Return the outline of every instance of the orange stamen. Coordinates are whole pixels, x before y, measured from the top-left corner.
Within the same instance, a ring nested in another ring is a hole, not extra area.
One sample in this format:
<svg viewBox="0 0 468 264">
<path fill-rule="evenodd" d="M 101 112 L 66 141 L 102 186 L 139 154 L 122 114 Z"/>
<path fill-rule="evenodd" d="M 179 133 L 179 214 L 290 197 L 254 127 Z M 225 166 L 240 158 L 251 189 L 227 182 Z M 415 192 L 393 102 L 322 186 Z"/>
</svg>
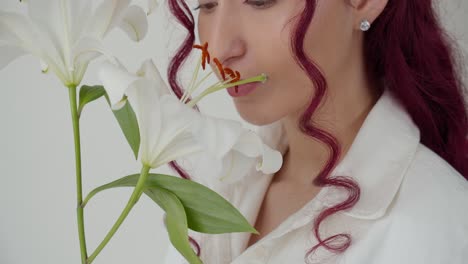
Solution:
<svg viewBox="0 0 468 264">
<path fill-rule="evenodd" d="M 231 83 L 235 82 L 237 77 L 237 75 L 232 69 L 228 68 L 227 68 L 229 71 L 229 73 L 228 73 L 233 80 L 229 82 Z"/>
<path fill-rule="evenodd" d="M 204 71 L 205 69 L 206 62 L 210 63 L 210 55 L 208 51 L 208 44 L 206 41 L 203 46 L 199 45 L 193 45 L 193 48 L 200 49 L 202 52 L 202 67 Z"/>
<path fill-rule="evenodd" d="M 236 82 L 240 80 L 240 73 L 237 71 L 235 71 L 236 76 L 233 82 Z"/>
<path fill-rule="evenodd" d="M 222 65 L 219 60 L 215 57 L 213 60 L 217 67 L 217 68 L 221 75 L 223 80 L 225 80 L 226 79 L 225 72 Z"/>
<path fill-rule="evenodd" d="M 240 74 L 237 70 L 236 73 L 235 71 L 236 77 L 232 82 L 236 82 L 240 80 Z M 235 92 L 238 93 L 238 86 L 235 86 Z"/>
<path fill-rule="evenodd" d="M 231 79 L 232 78 L 234 79 L 228 83 L 233 83 L 239 81 L 240 79 L 240 73 L 237 71 L 234 72 L 233 70 L 229 68 L 225 68 L 225 72 L 230 75 Z M 235 90 L 237 94 L 238 91 L 238 86 L 235 86 Z"/>
<path fill-rule="evenodd" d="M 232 77 L 233 74 L 235 74 L 233 70 L 227 67 L 225 69 L 224 67 L 224 72 Z"/>
<path fill-rule="evenodd" d="M 206 42 L 204 46 L 205 48 L 207 61 L 209 65 L 210 62 L 210 53 L 208 51 L 208 42 Z"/>
<path fill-rule="evenodd" d="M 223 79 L 224 80 L 226 80 L 226 74 L 230 76 L 233 79 L 228 83 L 233 83 L 239 81 L 241 77 L 241 74 L 237 71 L 233 71 L 231 68 L 225 67 L 225 69 L 217 57 L 213 58 L 213 62 L 215 63 L 217 68 Z M 210 63 L 210 61 L 211 57 L 209 52 L 208 51 L 208 42 L 206 42 L 202 45 L 193 45 L 193 48 L 200 49 L 202 52 L 202 66 L 203 70 L 205 70 L 206 62 Z M 238 92 L 238 86 L 235 86 L 235 91 Z"/>
</svg>

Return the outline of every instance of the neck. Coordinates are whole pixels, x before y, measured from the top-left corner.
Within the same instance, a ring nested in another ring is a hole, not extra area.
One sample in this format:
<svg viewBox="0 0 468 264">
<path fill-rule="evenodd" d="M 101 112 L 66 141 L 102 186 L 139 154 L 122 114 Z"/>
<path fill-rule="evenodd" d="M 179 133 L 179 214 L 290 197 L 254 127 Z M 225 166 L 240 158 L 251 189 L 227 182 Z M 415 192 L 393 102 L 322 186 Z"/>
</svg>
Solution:
<svg viewBox="0 0 468 264">
<path fill-rule="evenodd" d="M 348 151 L 362 124 L 379 97 L 382 84 L 375 81 L 370 80 L 366 77 L 364 68 L 362 63 L 356 63 L 357 65 L 350 65 L 346 71 L 341 71 L 338 78 L 327 78 L 328 82 L 327 92 L 320 107 L 316 110 L 313 116 L 314 126 L 326 131 L 334 136 L 337 140 L 340 146 L 341 152 L 337 164 L 341 161 Z M 297 183 L 301 186 L 306 186 L 311 184 L 313 180 L 320 172 L 330 158 L 330 151 L 327 145 L 301 132 L 298 127 L 298 123 L 302 114 L 306 108 L 305 107 L 296 113 L 284 117 L 281 121 L 284 127 L 288 142 L 288 148 L 284 156 L 284 161 L 283 166 L 279 172 L 275 174 L 274 181 L 279 182 Z"/>
</svg>

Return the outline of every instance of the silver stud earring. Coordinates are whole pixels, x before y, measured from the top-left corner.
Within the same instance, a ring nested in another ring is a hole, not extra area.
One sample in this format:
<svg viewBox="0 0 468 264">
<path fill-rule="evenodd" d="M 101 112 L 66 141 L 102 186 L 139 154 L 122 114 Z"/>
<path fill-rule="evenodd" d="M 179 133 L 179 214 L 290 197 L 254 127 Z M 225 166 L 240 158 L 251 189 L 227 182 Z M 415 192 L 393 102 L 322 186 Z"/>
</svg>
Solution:
<svg viewBox="0 0 468 264">
<path fill-rule="evenodd" d="M 360 25 L 360 29 L 363 31 L 366 31 L 370 29 L 371 25 L 369 21 L 366 19 L 362 20 L 362 21 Z"/>
</svg>

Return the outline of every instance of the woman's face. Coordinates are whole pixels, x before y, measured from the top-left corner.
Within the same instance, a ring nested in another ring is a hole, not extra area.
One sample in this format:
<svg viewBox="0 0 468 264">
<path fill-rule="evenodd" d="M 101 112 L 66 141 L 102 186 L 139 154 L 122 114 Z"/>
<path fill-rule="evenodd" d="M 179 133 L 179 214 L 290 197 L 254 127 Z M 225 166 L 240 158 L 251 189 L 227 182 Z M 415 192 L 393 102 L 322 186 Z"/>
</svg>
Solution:
<svg viewBox="0 0 468 264">
<path fill-rule="evenodd" d="M 200 9 L 198 21 L 198 32 L 201 43 L 208 42 L 211 56 L 219 59 L 224 66 L 239 71 L 244 79 L 263 73 L 267 74 L 268 80 L 247 95 L 233 98 L 237 110 L 243 119 L 252 124 L 259 125 L 265 125 L 274 122 L 287 116 L 294 116 L 303 112 L 308 105 L 313 94 L 313 84 L 295 61 L 291 47 L 292 31 L 297 20 L 293 17 L 300 14 L 304 7 L 306 1 L 302 0 L 199 0 Z M 351 39 L 353 35 L 354 23 L 350 6 L 346 4 L 344 0 L 318 0 L 314 17 L 306 33 L 304 44 L 306 54 L 315 62 L 329 83 L 336 79 L 344 69 L 352 49 Z M 216 67 L 213 62 L 211 66 L 216 73 Z"/>
</svg>

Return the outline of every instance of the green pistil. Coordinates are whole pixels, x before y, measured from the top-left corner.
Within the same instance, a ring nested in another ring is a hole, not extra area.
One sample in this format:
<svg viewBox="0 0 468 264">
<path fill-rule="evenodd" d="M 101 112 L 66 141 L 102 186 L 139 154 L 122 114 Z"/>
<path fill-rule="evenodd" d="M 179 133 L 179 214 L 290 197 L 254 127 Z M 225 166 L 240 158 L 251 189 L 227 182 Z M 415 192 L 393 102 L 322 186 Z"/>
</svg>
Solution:
<svg viewBox="0 0 468 264">
<path fill-rule="evenodd" d="M 200 57 L 198 61 L 194 75 L 193 75 L 190 83 L 187 90 L 184 93 L 181 99 L 179 100 L 182 102 L 186 101 L 186 100 L 190 95 L 193 91 L 192 89 L 194 89 L 193 86 L 198 77 L 199 72 L 202 59 L 202 57 Z"/>
<path fill-rule="evenodd" d="M 187 96 L 183 99 L 185 100 L 180 100 L 185 104 L 191 94 L 198 89 L 199 86 L 212 74 L 214 73 L 212 72 L 209 73 L 205 76 L 192 88 L 191 89 L 187 94 Z"/>
<path fill-rule="evenodd" d="M 188 106 L 192 107 L 196 104 L 204 97 L 209 94 L 225 89 L 236 86 L 255 82 L 260 82 L 264 83 L 267 79 L 267 78 L 266 74 L 262 73 L 262 74 L 243 80 L 232 83 L 225 83 L 225 82 L 218 84 L 216 84 L 210 87 L 204 91 L 199 95 L 187 104 Z"/>
</svg>

